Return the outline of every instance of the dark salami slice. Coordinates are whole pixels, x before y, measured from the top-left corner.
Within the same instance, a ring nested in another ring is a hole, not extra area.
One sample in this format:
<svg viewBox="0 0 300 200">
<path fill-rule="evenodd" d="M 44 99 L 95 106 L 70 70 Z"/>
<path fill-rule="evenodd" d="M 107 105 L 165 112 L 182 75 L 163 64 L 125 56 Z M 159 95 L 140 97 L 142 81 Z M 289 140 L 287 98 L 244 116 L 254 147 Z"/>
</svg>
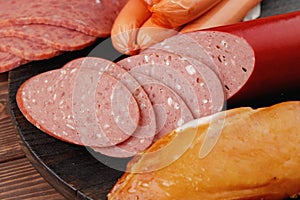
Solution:
<svg viewBox="0 0 300 200">
<path fill-rule="evenodd" d="M 58 50 L 54 49 L 43 43 L 39 43 L 34 41 L 23 39 L 15 37 L 0 37 L 0 50 L 8 53 L 13 54 L 26 60 L 38 60 L 47 59 L 55 56 L 60 54 L 62 53 Z"/>
<path fill-rule="evenodd" d="M 193 115 L 185 104 L 183 100 L 171 89 L 165 85 L 158 81 L 148 76 L 142 74 L 136 73 L 130 73 L 142 86 L 145 91 L 149 97 L 154 109 L 155 113 L 157 129 L 156 130 L 156 135 L 154 141 L 158 140 L 160 138 L 164 135 L 168 133 L 172 130 L 193 119 Z M 108 147 L 102 148 L 92 148 L 96 151 L 109 156 L 118 157 L 129 157 L 135 155 L 140 152 L 146 149 L 153 142 L 147 138 L 140 138 L 133 135 L 129 139 L 122 143 L 115 146 Z"/>
<path fill-rule="evenodd" d="M 0 27 L 6 26 L 9 24 L 30 24 L 34 23 L 43 24 L 47 24 L 66 27 L 72 29 L 91 35 L 98 37 L 105 37 L 110 35 L 110 31 L 115 18 L 128 0 L 90 0 L 80 1 L 76 0 L 64 1 L 50 0 L 29 1 L 31 0 L 14 1 L 0 0 L 1 9 L 0 12 Z"/>
<path fill-rule="evenodd" d="M 139 119 L 139 108 L 133 97 L 126 101 L 120 101 L 120 104 L 113 104 L 121 111 L 117 113 L 123 113 L 125 116 L 121 117 L 126 123 L 129 128 L 121 129 L 123 124 L 116 122 L 113 118 L 110 98 L 105 98 L 100 102 L 94 101 L 94 111 L 95 115 L 90 115 L 88 119 L 97 121 L 96 127 L 88 127 L 89 121 L 86 121 L 86 133 L 78 129 L 76 116 L 74 113 L 74 105 L 76 105 L 76 98 L 74 98 L 73 91 L 77 91 L 76 85 L 77 77 L 82 74 L 78 71 L 81 69 L 81 60 L 76 60 L 67 64 L 61 69 L 50 71 L 37 76 L 30 79 L 23 84 L 18 91 L 17 96 L 17 101 L 21 111 L 28 120 L 37 127 L 47 133 L 62 140 L 81 145 L 96 146 L 107 146 L 115 144 L 125 140 L 133 133 L 138 125 Z M 120 85 L 121 83 L 107 74 L 105 74 L 99 78 L 105 81 L 98 85 L 95 89 L 94 97 L 101 93 L 107 97 L 109 97 L 113 94 L 113 90 L 104 90 L 108 88 L 113 88 L 113 85 Z M 124 86 L 119 88 L 123 91 L 116 91 L 121 93 L 126 97 L 132 97 L 131 93 Z M 110 127 L 108 132 L 104 131 L 95 133 L 91 129 L 106 127 L 108 122 Z M 102 67 L 111 66 L 111 62 L 102 59 Z M 105 112 L 98 112 L 96 115 L 96 109 L 103 109 Z M 100 64 L 93 69 L 99 71 Z M 84 92 L 81 96 L 85 96 Z M 88 113 L 80 113 L 84 115 Z M 124 133 L 124 130 L 129 131 Z M 124 114 L 126 111 L 128 114 Z M 109 105 L 105 107 L 108 103 Z"/>
<path fill-rule="evenodd" d="M 129 73 L 136 72 L 141 73 L 149 76 L 161 82 L 173 90 L 182 98 L 193 114 L 194 117 L 197 118 L 211 114 L 221 110 L 223 107 L 225 98 L 224 96 L 222 84 L 217 75 L 209 68 L 205 65 L 195 60 L 170 53 L 158 52 L 160 53 L 145 53 L 130 57 L 120 61 L 118 64 L 131 72 Z"/>
<path fill-rule="evenodd" d="M 28 62 L 27 60 L 23 59 L 22 58 L 6 52 L 1 52 L 0 50 L 0 73 L 6 72 L 13 69 L 18 67 L 19 66 Z"/>
<path fill-rule="evenodd" d="M 63 51 L 69 51 L 78 50 L 83 48 L 93 43 L 96 39 L 96 37 L 90 36 L 80 32 L 62 27 L 58 26 L 47 25 L 35 24 L 28 25 L 13 25 L 0 28 L 0 37 L 15 37 L 32 40 L 40 43 L 44 43 L 53 48 Z"/>
</svg>

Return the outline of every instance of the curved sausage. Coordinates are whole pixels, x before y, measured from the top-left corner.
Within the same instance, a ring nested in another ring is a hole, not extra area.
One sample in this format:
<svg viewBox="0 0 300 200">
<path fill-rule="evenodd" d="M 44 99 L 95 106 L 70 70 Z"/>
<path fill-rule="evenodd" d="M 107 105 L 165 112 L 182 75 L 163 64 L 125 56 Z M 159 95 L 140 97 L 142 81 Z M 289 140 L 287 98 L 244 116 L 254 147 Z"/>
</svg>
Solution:
<svg viewBox="0 0 300 200">
<path fill-rule="evenodd" d="M 183 33 L 200 30 L 202 29 L 214 27 L 218 26 L 231 24 L 239 22 L 246 16 L 249 11 L 261 2 L 261 0 L 246 0 L 242 1 L 238 0 L 222 0 L 221 2 L 195 20 L 187 24 L 180 32 Z"/>
<path fill-rule="evenodd" d="M 176 1 L 170 0 L 161 0 L 161 1 L 157 3 L 152 5 L 149 9 L 151 10 L 154 23 L 155 23 L 164 27 L 172 28 L 181 26 L 195 19 L 210 9 L 222 0 L 180 0 Z"/>
<path fill-rule="evenodd" d="M 148 9 L 147 5 L 144 1 L 140 0 L 129 0 L 128 2 L 120 12 L 113 24 L 111 32 L 111 37 L 113 46 L 120 52 L 126 54 L 130 55 L 135 54 L 139 51 L 139 47 L 136 43 L 136 39 L 138 30 L 142 25 L 151 15 L 150 11 Z"/>
<path fill-rule="evenodd" d="M 144 2 L 145 2 L 150 6 L 151 6 L 160 2 L 162 0 L 144 0 Z"/>
<path fill-rule="evenodd" d="M 174 35 L 178 34 L 179 28 L 165 28 L 154 23 L 153 22 L 152 17 L 151 17 L 139 28 L 136 40 L 138 46 L 141 50 L 145 49 L 150 46 Z"/>
</svg>

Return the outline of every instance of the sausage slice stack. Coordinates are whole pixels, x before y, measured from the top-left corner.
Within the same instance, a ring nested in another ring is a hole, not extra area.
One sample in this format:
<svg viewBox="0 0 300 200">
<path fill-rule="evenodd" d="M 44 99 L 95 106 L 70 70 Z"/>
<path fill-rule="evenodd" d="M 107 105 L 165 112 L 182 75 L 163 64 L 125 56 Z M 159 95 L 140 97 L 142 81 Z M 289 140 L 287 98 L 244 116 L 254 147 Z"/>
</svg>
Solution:
<svg viewBox="0 0 300 200">
<path fill-rule="evenodd" d="M 151 47 L 140 54 L 126 58 L 116 63 L 100 58 L 87 57 L 72 61 L 60 69 L 48 72 L 34 77 L 25 82 L 17 92 L 17 102 L 24 116 L 33 124 L 48 134 L 71 143 L 88 146 L 96 151 L 109 156 L 118 157 L 130 157 L 142 151 L 167 133 L 193 119 L 213 114 L 223 109 L 225 100 L 236 101 L 241 101 L 276 92 L 280 92 L 287 88 L 300 87 L 299 64 L 297 57 L 300 51 L 299 41 L 300 27 L 295 25 L 300 24 L 300 11 L 296 12 L 203 31 L 181 34 L 168 39 Z M 271 32 L 275 28 L 276 32 L 271 37 L 265 31 Z"/>
<path fill-rule="evenodd" d="M 99 1 L 95 0 L 81 1 L 72 0 L 67 2 L 65 1 L 51 1 L 47 0 L 35 1 L 9 1 L 1 0 L 0 21 L 0 73 L 13 69 L 25 63 L 35 60 L 47 59 L 60 54 L 66 51 L 72 51 L 81 49 L 95 42 L 97 38 L 110 36 L 110 31 L 114 20 L 127 1 L 128 0 L 119 0 L 115 1 L 103 0 Z"/>
<path fill-rule="evenodd" d="M 74 144 L 89 146 L 97 152 L 114 157 L 131 157 L 144 150 L 167 133 L 193 119 L 212 114 L 219 111 L 223 108 L 225 97 L 222 84 L 218 77 L 210 68 L 199 62 L 192 62 L 175 54 L 165 53 L 156 54 L 152 53 L 145 55 L 139 55 L 127 58 L 116 63 L 101 58 L 91 57 L 81 58 L 70 62 L 61 68 L 38 75 L 26 81 L 19 89 L 17 95 L 17 102 L 21 111 L 28 120 L 38 128 L 52 136 Z"/>
</svg>

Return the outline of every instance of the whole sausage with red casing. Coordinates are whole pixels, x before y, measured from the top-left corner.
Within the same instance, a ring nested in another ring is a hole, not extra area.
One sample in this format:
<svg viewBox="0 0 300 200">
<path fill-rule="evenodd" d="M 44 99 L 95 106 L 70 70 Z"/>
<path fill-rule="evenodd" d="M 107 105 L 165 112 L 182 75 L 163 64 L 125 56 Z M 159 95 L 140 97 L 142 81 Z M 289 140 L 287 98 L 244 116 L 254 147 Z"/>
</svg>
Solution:
<svg viewBox="0 0 300 200">
<path fill-rule="evenodd" d="M 242 87 L 230 100 L 233 102 L 237 102 L 247 98 L 255 97 L 270 93 L 283 91 L 288 88 L 300 88 L 300 65 L 299 61 L 300 49 L 300 11 L 273 16 L 231 25 L 214 28 L 213 30 L 225 32 L 236 35 L 245 39 L 249 43 L 253 50 L 255 55 L 255 61 L 254 68 L 246 83 Z"/>
<path fill-rule="evenodd" d="M 235 103 L 269 94 L 282 92 L 289 88 L 300 88 L 300 70 L 298 57 L 300 53 L 300 11 L 296 12 L 278 15 L 235 24 L 176 35 L 150 47 L 141 53 L 144 54 L 155 51 L 171 52 L 189 58 L 193 58 L 199 60 L 214 70 L 219 76 L 224 86 L 227 96 L 231 103 Z"/>
</svg>

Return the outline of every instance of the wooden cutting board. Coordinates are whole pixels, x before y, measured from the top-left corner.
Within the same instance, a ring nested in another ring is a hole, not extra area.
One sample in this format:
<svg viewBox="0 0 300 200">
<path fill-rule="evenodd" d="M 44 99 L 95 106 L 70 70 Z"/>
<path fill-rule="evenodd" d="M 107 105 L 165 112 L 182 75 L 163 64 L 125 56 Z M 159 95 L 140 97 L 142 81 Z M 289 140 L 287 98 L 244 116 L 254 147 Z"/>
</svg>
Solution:
<svg viewBox="0 0 300 200">
<path fill-rule="evenodd" d="M 22 83 L 29 78 L 37 74 L 54 69 L 59 68 L 69 61 L 86 55 L 102 57 L 112 60 L 121 59 L 120 54 L 113 50 L 109 40 L 99 41 L 96 44 L 81 51 L 67 53 L 52 59 L 30 63 L 14 70 L 9 73 L 9 91 L 11 112 L 15 122 L 18 131 L 24 144 L 23 149 L 29 159 L 47 181 L 51 184 L 68 199 L 106 199 L 107 194 L 121 175 L 129 159 L 114 159 L 98 154 L 96 158 L 85 148 L 63 142 L 49 136 L 36 128 L 26 120 L 19 110 L 16 103 L 15 98 L 17 90 Z M 262 17 L 266 16 L 298 10 L 300 9 L 300 0 L 264 0 L 262 4 Z M 228 105 L 230 108 L 240 106 L 250 106 L 255 107 L 268 106 L 280 102 L 290 100 L 300 100 L 299 92 L 291 91 L 286 90 L 274 95 L 273 97 L 264 98 L 254 101 L 244 102 L 240 105 Z M 109 167 L 105 164 L 113 165 L 120 170 L 116 170 Z M 94 48 L 100 43 L 100 47 Z"/>
</svg>

